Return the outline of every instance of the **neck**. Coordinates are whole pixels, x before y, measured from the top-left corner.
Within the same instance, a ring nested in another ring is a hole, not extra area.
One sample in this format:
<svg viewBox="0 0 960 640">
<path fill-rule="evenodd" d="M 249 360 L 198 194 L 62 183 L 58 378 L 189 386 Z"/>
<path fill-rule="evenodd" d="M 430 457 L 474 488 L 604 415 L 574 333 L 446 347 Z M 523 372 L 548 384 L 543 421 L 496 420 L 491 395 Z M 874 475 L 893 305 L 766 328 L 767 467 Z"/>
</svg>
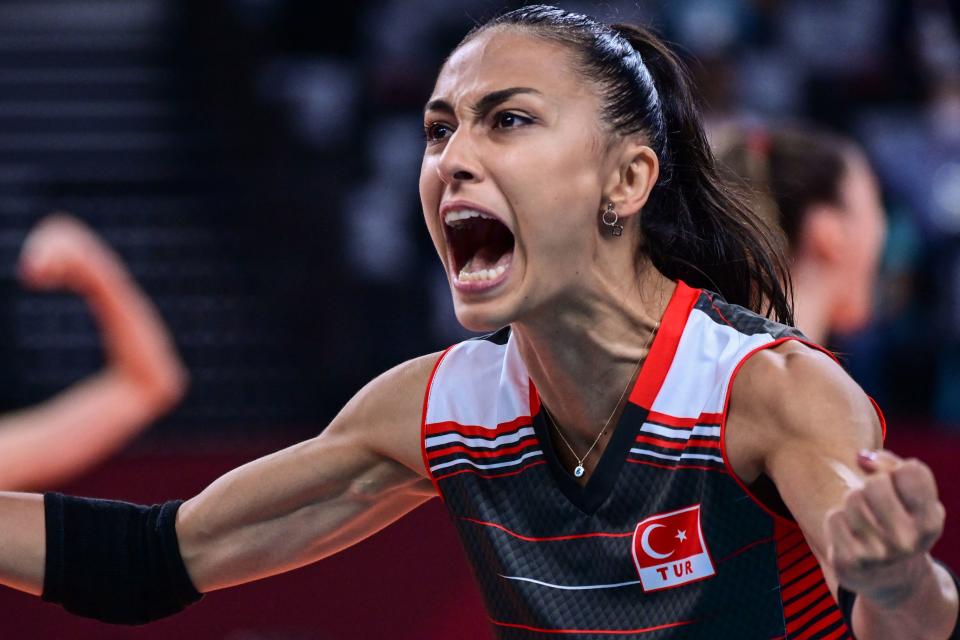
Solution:
<svg viewBox="0 0 960 640">
<path fill-rule="evenodd" d="M 833 296 L 833 288 L 830 284 L 830 279 L 815 265 L 811 265 L 801 260 L 797 262 L 791 271 L 794 297 L 794 312 L 796 326 L 812 341 L 821 345 L 828 337 Z"/>
<path fill-rule="evenodd" d="M 580 290 L 576 296 L 551 305 L 512 325 L 520 352 L 543 403 L 548 406 L 552 416 L 577 443 L 589 445 L 610 417 L 648 352 L 650 338 L 676 285 L 649 266 L 634 281 L 624 282 L 609 279 L 585 292 Z"/>
</svg>

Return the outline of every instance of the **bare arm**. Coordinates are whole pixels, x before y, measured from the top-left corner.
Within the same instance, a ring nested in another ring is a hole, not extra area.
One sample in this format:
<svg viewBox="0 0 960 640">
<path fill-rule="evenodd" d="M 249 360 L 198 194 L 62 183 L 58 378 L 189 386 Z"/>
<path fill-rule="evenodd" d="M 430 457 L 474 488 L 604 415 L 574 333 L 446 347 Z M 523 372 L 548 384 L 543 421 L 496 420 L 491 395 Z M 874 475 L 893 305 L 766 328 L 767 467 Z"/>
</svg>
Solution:
<svg viewBox="0 0 960 640">
<path fill-rule="evenodd" d="M 375 533 L 435 494 L 430 480 L 424 476 L 419 442 L 422 399 L 430 373 L 439 353 L 410 361 L 378 377 L 355 396 L 320 436 L 247 464 L 224 475 L 179 509 L 176 526 L 179 548 L 191 580 L 198 591 L 205 592 L 279 573 L 318 560 Z M 42 593 L 45 557 L 44 506 L 40 495 L 0 492 L 0 521 L 5 529 L 0 551 L 0 583 L 34 594 Z"/>
<path fill-rule="evenodd" d="M 107 353 L 107 367 L 39 405 L 0 417 L 0 487 L 16 490 L 31 490 L 53 486 L 75 476 L 121 447 L 180 399 L 186 386 L 186 373 L 157 311 L 136 285 L 114 253 L 79 221 L 61 214 L 48 217 L 27 237 L 19 267 L 25 285 L 44 290 L 64 287 L 84 297 L 98 321 Z"/>
<path fill-rule="evenodd" d="M 316 561 L 368 537 L 435 495 L 431 481 L 425 477 L 419 442 L 423 394 L 438 353 L 411 361 L 383 374 L 358 393 L 320 436 L 253 462 L 227 474 L 180 508 L 177 526 L 181 552 L 194 585 L 202 593 L 275 574 Z"/>
<path fill-rule="evenodd" d="M 732 464 L 740 477 L 749 483 L 763 472 L 772 479 L 817 556 L 834 596 L 839 584 L 858 594 L 853 614 L 853 631 L 863 640 L 948 637 L 957 618 L 957 592 L 947 573 L 933 563 L 928 551 L 943 530 L 943 506 L 938 502 L 932 473 L 919 461 L 902 461 L 886 451 L 880 454 L 882 463 L 857 455 L 861 451 L 881 448 L 879 420 L 866 395 L 830 358 L 794 342 L 754 355 L 734 383 L 727 437 Z"/>
</svg>

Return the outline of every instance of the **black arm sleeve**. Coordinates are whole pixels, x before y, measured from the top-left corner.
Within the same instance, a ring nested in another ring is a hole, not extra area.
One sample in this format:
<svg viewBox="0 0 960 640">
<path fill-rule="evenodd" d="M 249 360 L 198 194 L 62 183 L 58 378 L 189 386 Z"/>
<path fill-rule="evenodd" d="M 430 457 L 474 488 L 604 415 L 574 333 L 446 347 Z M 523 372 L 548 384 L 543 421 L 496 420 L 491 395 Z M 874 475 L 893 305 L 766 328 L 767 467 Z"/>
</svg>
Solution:
<svg viewBox="0 0 960 640">
<path fill-rule="evenodd" d="M 141 624 L 176 613 L 202 598 L 191 582 L 180 554 L 175 528 L 176 514 L 182 501 L 173 501 L 148 507 L 116 501 L 77 498 L 48 492 L 44 497 L 46 523 L 46 557 L 43 599 L 61 605 L 71 613 L 117 624 Z"/>
<path fill-rule="evenodd" d="M 853 632 L 852 617 L 856 594 L 841 587 L 838 587 L 838 604 L 847 623 L 849 629 Z M 934 562 L 943 567 L 948 573 L 957 587 L 958 593 L 960 593 L 960 581 L 955 573 L 945 564 L 934 558 Z M 960 640 L 960 617 L 959 617 L 948 640 Z"/>
</svg>

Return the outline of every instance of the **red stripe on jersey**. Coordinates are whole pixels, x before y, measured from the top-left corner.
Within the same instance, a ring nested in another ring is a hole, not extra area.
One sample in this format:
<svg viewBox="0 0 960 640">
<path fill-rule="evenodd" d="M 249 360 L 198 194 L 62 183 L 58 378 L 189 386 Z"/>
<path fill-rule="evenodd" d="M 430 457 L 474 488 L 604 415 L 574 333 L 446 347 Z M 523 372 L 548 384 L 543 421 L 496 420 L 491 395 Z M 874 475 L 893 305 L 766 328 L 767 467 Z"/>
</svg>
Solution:
<svg viewBox="0 0 960 640">
<path fill-rule="evenodd" d="M 718 561 L 717 564 L 721 564 L 733 558 L 738 556 L 755 547 L 772 542 L 774 541 L 773 537 L 767 537 L 750 543 L 736 550 Z"/>
<path fill-rule="evenodd" d="M 710 302 L 711 306 L 725 324 L 731 327 L 735 326 L 723 315 L 722 311 L 721 311 L 716 304 L 713 296 L 709 293 L 705 293 Z"/>
<path fill-rule="evenodd" d="M 683 621 L 636 629 L 613 630 L 579 629 L 547 629 L 512 623 L 508 623 L 494 620 L 491 617 L 490 622 L 494 625 L 531 631 L 550 634 L 585 634 L 608 635 L 626 635 L 643 633 L 679 627 L 694 624 L 696 621 Z"/>
<path fill-rule="evenodd" d="M 420 443 L 421 454 L 427 477 L 430 479 L 437 494 L 443 503 L 445 498 L 439 488 L 438 484 L 431 471 L 426 449 L 427 419 L 428 403 L 434 379 L 437 371 L 441 363 L 445 357 L 453 347 L 446 348 L 438 358 L 432 369 L 425 388 L 424 395 L 421 418 Z"/>
<path fill-rule="evenodd" d="M 882 441 L 885 441 L 887 433 L 887 426 L 885 416 L 882 411 L 877 402 L 870 395 L 868 397 L 874 409 L 877 414 L 880 424 L 881 430 Z"/>
<path fill-rule="evenodd" d="M 712 471 L 726 473 L 726 468 L 721 466 L 712 467 L 706 466 L 682 464 L 670 465 L 654 462 L 649 460 L 630 457 L 626 461 L 630 463 L 639 464 L 670 470 L 684 469 Z"/>
<path fill-rule="evenodd" d="M 797 581 L 789 585 L 783 586 L 781 590 L 781 596 L 783 601 L 787 601 L 805 592 L 810 589 L 819 582 L 823 580 L 822 574 L 818 571 L 813 571 L 808 575 Z"/>
<path fill-rule="evenodd" d="M 790 551 L 787 551 L 778 556 L 777 561 L 781 571 L 790 566 L 803 557 L 810 554 L 811 552 L 805 540 L 794 545 Z"/>
<path fill-rule="evenodd" d="M 699 417 L 678 417 L 654 411 L 650 411 L 647 417 L 647 421 L 670 427 L 679 428 L 691 428 L 697 425 L 720 425 L 723 413 L 701 413 Z"/>
<path fill-rule="evenodd" d="M 682 334 L 691 311 L 699 298 L 701 291 L 690 287 L 679 280 L 664 313 L 659 330 L 655 336 L 648 355 L 629 397 L 630 402 L 649 410 L 653 405 L 673 360 Z"/>
<path fill-rule="evenodd" d="M 460 445 L 455 445 L 442 449 L 431 451 L 427 455 L 432 460 L 437 458 L 455 453 L 464 453 L 473 458 L 488 458 L 506 455 L 517 452 L 538 444 L 536 437 L 523 439 L 518 443 L 510 447 L 492 450 L 488 449 L 475 449 Z"/>
<path fill-rule="evenodd" d="M 781 583 L 785 586 L 791 585 L 795 581 L 812 570 L 819 567 L 817 559 L 811 554 L 810 555 L 795 563 L 791 566 L 787 567 L 781 569 Z"/>
<path fill-rule="evenodd" d="M 539 395 L 531 379 L 528 382 L 528 391 L 530 411 L 531 416 L 536 415 L 540 410 L 540 402 Z"/>
<path fill-rule="evenodd" d="M 830 595 L 829 589 L 825 583 L 821 583 L 809 593 L 789 603 L 784 609 L 784 613 L 785 617 L 790 618 L 803 610 L 825 595 Z"/>
<path fill-rule="evenodd" d="M 806 548 L 806 541 L 799 529 L 794 529 L 793 534 L 789 534 L 781 538 L 774 537 L 777 544 L 777 557 L 780 558 L 784 557 L 788 554 L 796 553 L 798 548 Z"/>
<path fill-rule="evenodd" d="M 836 609 L 812 625 L 801 633 L 795 636 L 796 640 L 805 640 L 815 638 L 819 632 L 838 623 L 842 623 L 842 629 L 848 633 L 850 632 L 843 620 L 841 612 Z"/>
<path fill-rule="evenodd" d="M 470 473 L 481 476 L 486 479 L 491 479 L 500 478 L 517 475 L 528 469 L 547 463 L 544 459 L 521 467 L 513 471 L 493 474 L 486 473 L 481 470 L 470 468 L 455 471 L 436 478 L 437 483 L 441 480 L 465 473 Z"/>
<path fill-rule="evenodd" d="M 850 638 L 849 631 L 845 623 L 839 628 L 820 640 L 837 640 L 843 638 Z"/>
<path fill-rule="evenodd" d="M 788 624 L 793 628 L 799 628 L 804 626 L 808 623 L 817 618 L 834 605 L 832 598 L 827 597 L 813 607 L 802 615 L 792 620 L 790 620 Z"/>
<path fill-rule="evenodd" d="M 426 424 L 427 435 L 433 435 L 454 432 L 464 436 L 493 438 L 511 431 L 517 430 L 532 423 L 531 416 L 519 416 L 510 421 L 499 424 L 495 427 L 487 427 L 476 425 L 464 425 L 454 421 L 445 421 Z"/>
<path fill-rule="evenodd" d="M 800 536 L 801 531 L 795 523 L 787 523 L 787 526 L 782 526 L 782 523 L 778 523 L 779 526 L 775 526 L 775 531 L 774 535 L 779 547 L 780 546 L 787 544 L 788 540 Z"/>
<path fill-rule="evenodd" d="M 641 443 L 645 443 L 669 449 L 684 449 L 690 447 L 709 448 L 719 450 L 719 440 L 713 440 L 698 438 L 691 438 L 684 442 L 679 442 L 660 439 L 655 436 L 645 435 L 640 435 L 636 437 L 635 441 Z"/>
<path fill-rule="evenodd" d="M 808 638 L 838 622 L 842 617 L 835 601 L 826 584 L 821 568 L 796 524 L 777 519 L 774 522 L 774 534 L 777 551 L 777 565 L 781 587 L 781 600 L 786 621 L 787 637 L 793 640 Z M 817 620 L 807 628 L 802 628 L 812 620 Z M 817 602 L 808 612 L 803 609 Z M 788 547 L 793 547 L 788 552 L 783 550 Z M 821 621 L 817 616 L 825 616 Z"/>
<path fill-rule="evenodd" d="M 622 533 L 592 532 L 591 533 L 561 536 L 539 537 L 527 536 L 514 532 L 499 524 L 465 517 L 459 518 L 465 521 L 484 526 L 495 528 L 502 531 L 515 538 L 530 542 L 548 542 L 600 537 L 613 538 L 630 537 L 634 535 L 633 531 Z"/>
</svg>

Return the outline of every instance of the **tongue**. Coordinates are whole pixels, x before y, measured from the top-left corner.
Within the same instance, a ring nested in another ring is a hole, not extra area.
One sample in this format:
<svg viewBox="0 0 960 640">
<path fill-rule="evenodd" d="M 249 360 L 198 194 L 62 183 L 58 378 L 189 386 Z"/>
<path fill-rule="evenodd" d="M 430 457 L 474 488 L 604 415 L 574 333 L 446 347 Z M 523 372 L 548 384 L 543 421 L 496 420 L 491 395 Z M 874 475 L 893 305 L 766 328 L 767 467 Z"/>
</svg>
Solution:
<svg viewBox="0 0 960 640">
<path fill-rule="evenodd" d="M 512 248 L 505 252 L 495 251 L 488 247 L 482 247 L 464 266 L 462 270 L 468 273 L 474 273 L 484 269 L 494 269 L 500 266 L 508 266 L 512 258 Z"/>
</svg>

